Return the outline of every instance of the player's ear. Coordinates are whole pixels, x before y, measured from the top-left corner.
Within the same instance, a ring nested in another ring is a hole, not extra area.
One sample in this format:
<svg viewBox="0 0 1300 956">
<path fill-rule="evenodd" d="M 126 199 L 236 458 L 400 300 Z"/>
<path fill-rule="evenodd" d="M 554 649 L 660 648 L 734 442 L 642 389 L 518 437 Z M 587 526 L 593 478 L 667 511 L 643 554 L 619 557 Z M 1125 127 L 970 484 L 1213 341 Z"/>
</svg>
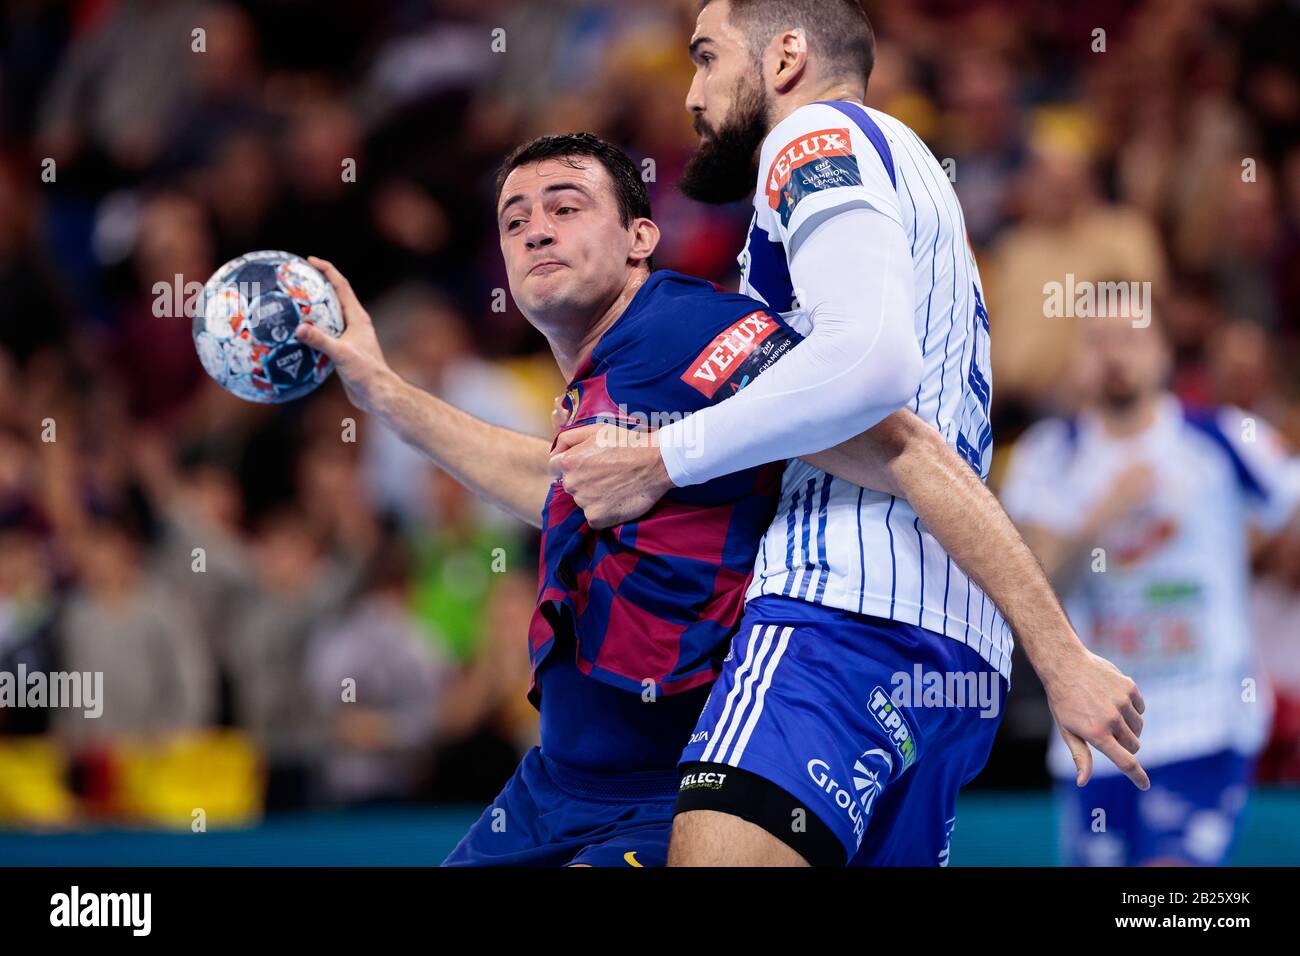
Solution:
<svg viewBox="0 0 1300 956">
<path fill-rule="evenodd" d="M 633 220 L 630 226 L 632 233 L 633 242 L 629 254 L 629 259 L 639 262 L 650 260 L 660 240 L 660 232 L 658 226 L 649 218 L 641 217 Z"/>
<path fill-rule="evenodd" d="M 764 71 L 772 91 L 778 94 L 788 92 L 806 69 L 808 58 L 808 48 L 807 37 L 803 30 L 797 28 L 784 31 L 775 37 L 769 47 L 765 61 L 767 67 Z"/>
</svg>

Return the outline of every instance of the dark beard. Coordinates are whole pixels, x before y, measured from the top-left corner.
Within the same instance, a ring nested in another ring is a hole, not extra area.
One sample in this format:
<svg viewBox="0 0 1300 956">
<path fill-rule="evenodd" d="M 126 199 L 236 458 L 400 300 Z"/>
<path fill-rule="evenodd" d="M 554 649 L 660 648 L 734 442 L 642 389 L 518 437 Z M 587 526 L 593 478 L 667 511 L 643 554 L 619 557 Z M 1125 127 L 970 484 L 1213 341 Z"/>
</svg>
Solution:
<svg viewBox="0 0 1300 956">
<path fill-rule="evenodd" d="M 686 165 L 678 188 L 688 197 L 708 204 L 725 204 L 743 199 L 753 191 L 756 180 L 758 151 L 767 132 L 768 106 L 765 88 L 758 82 L 746 90 L 739 81 L 732 117 L 715 133 L 710 135 L 701 116 L 697 113 L 694 119 L 695 130 L 701 137 L 698 148 Z"/>
<path fill-rule="evenodd" d="M 1104 391 L 1101 397 L 1101 404 L 1110 414 L 1122 416 L 1132 413 L 1144 396 L 1138 388 L 1112 388 Z"/>
</svg>

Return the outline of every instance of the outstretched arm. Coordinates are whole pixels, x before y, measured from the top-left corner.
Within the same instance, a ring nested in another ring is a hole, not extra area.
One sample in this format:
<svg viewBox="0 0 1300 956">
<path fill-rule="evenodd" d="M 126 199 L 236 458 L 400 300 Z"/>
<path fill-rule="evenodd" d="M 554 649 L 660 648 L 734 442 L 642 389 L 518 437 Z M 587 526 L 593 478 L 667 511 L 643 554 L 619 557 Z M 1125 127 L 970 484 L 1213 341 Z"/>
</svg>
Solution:
<svg viewBox="0 0 1300 956">
<path fill-rule="evenodd" d="M 551 484 L 548 440 L 488 424 L 405 381 L 390 368 L 382 353 L 370 318 L 346 279 L 330 262 L 312 256 L 310 262 L 324 273 L 333 286 L 343 307 L 346 329 L 337 339 L 307 324 L 297 326 L 297 340 L 331 357 L 352 404 L 384 421 L 398 435 L 479 496 L 499 506 L 534 527 L 540 527 L 542 510 Z"/>
<path fill-rule="evenodd" d="M 1149 780 L 1136 757 L 1145 705 L 1135 683 L 1107 660 L 1088 651 L 1077 636 L 1038 561 L 992 493 L 935 429 L 906 410 L 895 413 L 872 429 L 829 450 L 804 457 L 807 462 L 846 481 L 904 498 L 950 556 L 995 603 L 1007 620 L 1043 684 L 1053 714 L 1077 767 L 1076 783 L 1081 787 L 1091 777 L 1092 759 L 1088 743 L 1109 758 L 1140 790 L 1149 788 Z"/>
</svg>

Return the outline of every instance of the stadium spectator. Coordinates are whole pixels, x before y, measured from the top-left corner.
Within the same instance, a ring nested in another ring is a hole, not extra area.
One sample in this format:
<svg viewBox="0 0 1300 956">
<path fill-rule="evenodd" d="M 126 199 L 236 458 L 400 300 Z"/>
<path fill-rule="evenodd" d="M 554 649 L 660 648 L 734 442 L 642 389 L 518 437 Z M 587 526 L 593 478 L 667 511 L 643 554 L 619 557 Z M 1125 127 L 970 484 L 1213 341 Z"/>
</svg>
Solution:
<svg viewBox="0 0 1300 956">
<path fill-rule="evenodd" d="M 321 626 L 308 649 L 305 667 L 315 716 L 325 745 L 321 754 L 323 794 L 327 802 L 348 804 L 407 800 L 413 796 L 431 772 L 430 759 L 444 700 L 444 689 L 453 672 L 448 662 L 423 635 L 407 606 L 411 558 L 399 541 L 390 537 L 374 555 L 356 603 L 336 621 Z"/>
<path fill-rule="evenodd" d="M 1074 281 L 1095 281 L 1115 275 L 1151 284 L 1156 295 L 1163 294 L 1164 261 L 1154 224 L 1139 211 L 1105 202 L 1098 192 L 1088 142 L 1090 124 L 1083 116 L 1044 116 L 1030 143 L 1028 164 L 1019 172 L 1018 190 L 1023 217 L 1004 231 L 992 247 L 989 298 L 993 348 L 993 372 L 1001 402 L 1018 402 L 1043 412 L 1060 401 L 1056 388 L 1076 348 L 1073 309 L 1065 316 L 1047 314 L 1049 282 L 1069 289 Z"/>
<path fill-rule="evenodd" d="M 246 730 L 263 749 L 269 762 L 268 809 L 308 805 L 315 798 L 313 765 L 317 731 L 307 671 L 311 637 L 322 624 L 338 615 L 346 606 L 362 570 L 364 556 L 344 549 L 327 554 L 304 514 L 287 507 L 264 517 L 255 539 L 252 572 L 246 593 L 230 607 L 229 629 L 236 725 Z"/>
<path fill-rule="evenodd" d="M 91 718 L 78 709 L 58 710 L 55 726 L 73 746 L 125 738 L 153 738 L 208 725 L 214 717 L 215 674 L 191 610 L 141 565 L 141 542 L 126 519 L 93 519 L 72 545 L 80 585 L 71 594 L 59 624 L 59 658 L 63 670 L 103 675 L 102 715 Z"/>
</svg>

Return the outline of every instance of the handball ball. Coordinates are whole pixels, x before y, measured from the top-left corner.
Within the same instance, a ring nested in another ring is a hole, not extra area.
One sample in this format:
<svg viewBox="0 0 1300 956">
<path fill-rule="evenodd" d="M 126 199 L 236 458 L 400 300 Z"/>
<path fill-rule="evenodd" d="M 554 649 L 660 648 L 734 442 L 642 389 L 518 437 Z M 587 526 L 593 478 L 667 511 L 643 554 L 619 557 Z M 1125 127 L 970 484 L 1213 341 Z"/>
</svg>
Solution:
<svg viewBox="0 0 1300 956">
<path fill-rule="evenodd" d="M 345 327 L 338 298 L 325 276 L 301 257 L 282 251 L 264 250 L 245 254 L 223 265 L 206 283 L 191 331 L 204 370 L 225 389 L 242 399 L 262 403 L 283 403 L 305 396 L 318 387 L 333 371 L 329 357 L 297 341 L 293 333 L 300 322 L 308 322 L 337 338 Z"/>
</svg>

